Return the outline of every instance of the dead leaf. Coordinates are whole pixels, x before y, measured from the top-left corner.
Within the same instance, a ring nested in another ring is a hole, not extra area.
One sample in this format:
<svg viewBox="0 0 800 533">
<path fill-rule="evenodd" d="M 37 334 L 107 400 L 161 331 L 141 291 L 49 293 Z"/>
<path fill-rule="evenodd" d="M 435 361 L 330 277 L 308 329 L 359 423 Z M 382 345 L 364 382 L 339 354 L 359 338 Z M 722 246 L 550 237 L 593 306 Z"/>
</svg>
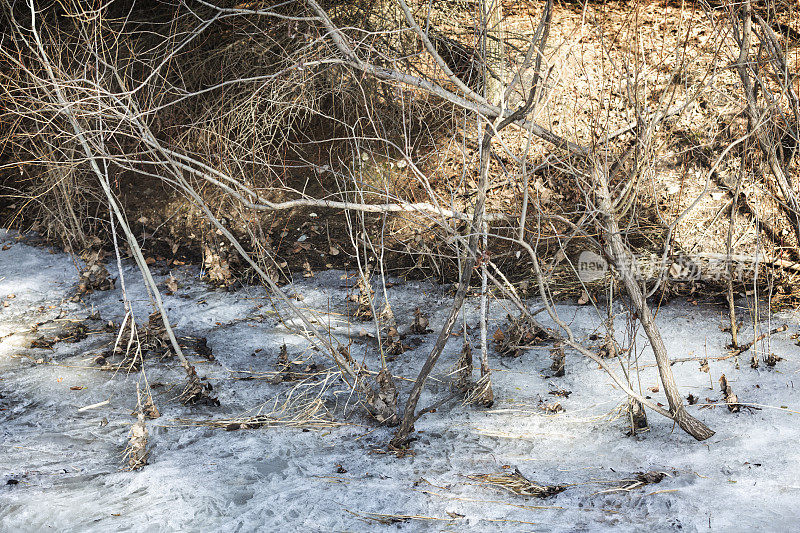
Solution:
<svg viewBox="0 0 800 533">
<path fill-rule="evenodd" d="M 178 282 L 171 272 L 169 277 L 165 282 L 165 284 L 169 291 L 173 292 L 173 293 L 177 292 L 178 288 Z"/>
<path fill-rule="evenodd" d="M 429 321 L 428 316 L 422 312 L 420 308 L 415 308 L 415 315 L 414 319 L 410 328 L 411 332 L 417 334 L 425 334 L 432 331 L 428 329 Z"/>
</svg>

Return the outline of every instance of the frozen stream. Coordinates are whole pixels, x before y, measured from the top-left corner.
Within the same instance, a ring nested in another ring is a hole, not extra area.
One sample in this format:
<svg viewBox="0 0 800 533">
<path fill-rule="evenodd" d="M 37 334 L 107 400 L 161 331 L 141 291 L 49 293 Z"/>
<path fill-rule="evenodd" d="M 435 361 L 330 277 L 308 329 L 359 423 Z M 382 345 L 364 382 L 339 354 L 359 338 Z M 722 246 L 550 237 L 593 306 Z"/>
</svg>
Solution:
<svg viewBox="0 0 800 533">
<path fill-rule="evenodd" d="M 516 360 L 491 354 L 496 405 L 487 410 L 452 403 L 418 420 L 414 454 L 401 458 L 384 452 L 392 431 L 375 426 L 353 407 L 341 383 L 333 381 L 324 395 L 342 425 L 317 429 L 278 427 L 229 431 L 184 423 L 237 416 L 260 406 L 295 385 L 253 378 L 275 370 L 280 346 L 287 343 L 289 359 L 324 368 L 331 364 L 279 322 L 263 289 L 252 287 L 232 293 L 210 290 L 193 269 L 173 271 L 181 287 L 165 299 L 178 335 L 206 336 L 216 358 L 213 362 L 189 352 L 199 374 L 209 379 L 222 406 L 184 406 L 176 399 L 184 376 L 175 358 L 145 360 L 145 370 L 162 417 L 149 421 L 150 461 L 141 471 L 125 472 L 123 455 L 136 404 L 135 386 L 142 373 L 103 371 L 92 361 L 115 333 L 92 334 L 78 343 L 58 342 L 51 348 L 29 348 L 32 341 L 54 327 L 99 311 L 104 321 L 123 319 L 119 290 L 94 293 L 81 303 L 69 302 L 78 276 L 69 256 L 18 242 L 14 233 L 0 232 L 0 302 L 0 352 L 0 531 L 86 530 L 97 531 L 495 531 L 792 531 L 800 524 L 800 393 L 800 350 L 789 336 L 798 331 L 796 314 L 775 315 L 765 329 L 786 322 L 790 328 L 758 346 L 784 358 L 773 368 L 750 369 L 746 353 L 738 370 L 734 359 L 712 360 L 724 354 L 728 336 L 720 330 L 720 309 L 705 304 L 671 303 L 657 317 L 672 358 L 710 358 L 709 373 L 701 371 L 698 359 L 672 366 L 684 397 L 692 394 L 701 401 L 687 409 L 718 433 L 700 444 L 655 413 L 649 413 L 651 432 L 626 438 L 626 422 L 617 412 L 626 398 L 594 363 L 568 351 L 565 377 L 549 377 L 549 347 L 529 350 Z M 354 358 L 364 359 L 369 323 L 346 323 L 345 298 L 349 291 L 340 271 L 327 271 L 286 288 L 304 297 L 298 304 L 329 318 L 337 335 L 354 337 Z M 421 282 L 397 282 L 388 292 L 402 334 L 418 306 L 429 313 L 433 330 L 442 323 L 451 303 L 443 288 Z M 512 471 L 516 467 L 530 480 L 570 487 L 547 499 L 525 498 L 467 477 Z M 433 333 L 389 364 L 396 375 L 415 377 L 435 338 Z M 563 306 L 558 309 L 586 339 L 602 322 L 590 306 Z M 718 379 L 724 372 L 740 401 L 763 407 L 731 414 L 720 401 Z M 648 390 L 659 382 L 650 351 L 641 351 L 641 391 L 666 405 L 663 393 Z M 151 309 L 135 269 L 126 266 L 126 279 L 143 323 Z M 667 472 L 660 483 L 619 490 L 636 472 Z M 432 377 L 442 378 L 457 358 L 461 340 L 453 339 Z M 419 404 L 422 408 L 448 395 L 446 386 L 432 381 Z M 490 332 L 502 326 L 511 307 L 503 301 L 494 301 Z M 467 324 L 477 323 L 477 302 L 467 302 Z M 373 513 L 409 517 L 388 525 Z M 563 412 L 547 414 L 541 402 L 562 404 Z M 567 398 L 547 394 L 556 389 L 572 391 Z M 107 400 L 107 404 L 86 411 L 78 409 Z M 752 325 L 741 332 L 745 341 L 752 337 Z M 377 366 L 372 352 L 366 359 L 371 370 Z M 625 336 L 625 320 L 619 319 L 618 334 Z M 48 322 L 32 333 L 31 326 Z"/>
</svg>

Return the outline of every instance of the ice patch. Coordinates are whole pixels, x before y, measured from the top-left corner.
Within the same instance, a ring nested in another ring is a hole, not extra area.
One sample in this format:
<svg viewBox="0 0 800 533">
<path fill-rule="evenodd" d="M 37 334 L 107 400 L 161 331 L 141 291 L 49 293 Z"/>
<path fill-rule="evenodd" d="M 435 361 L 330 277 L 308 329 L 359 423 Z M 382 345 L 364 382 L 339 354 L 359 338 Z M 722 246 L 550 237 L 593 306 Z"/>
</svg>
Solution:
<svg viewBox="0 0 800 533">
<path fill-rule="evenodd" d="M 148 360 L 145 367 L 162 417 L 148 422 L 151 449 L 148 467 L 135 473 L 121 470 L 139 373 L 103 372 L 90 362 L 103 341 L 98 334 L 75 344 L 57 343 L 52 350 L 27 348 L 36 323 L 77 318 L 99 309 L 104 319 L 121 320 L 120 292 L 95 293 L 82 305 L 65 301 L 77 277 L 71 258 L 17 242 L 14 232 L 2 232 L 0 242 L 11 247 L 0 252 L 0 296 L 16 295 L 0 313 L 0 529 L 8 531 L 73 530 L 98 531 L 282 531 L 401 530 L 620 531 L 792 530 L 800 520 L 800 409 L 793 383 L 800 368 L 798 349 L 788 335 L 797 330 L 795 313 L 772 317 L 775 322 L 791 320 L 792 328 L 758 347 L 785 358 L 773 369 L 736 368 L 736 359 L 713 360 L 725 353 L 726 334 L 720 331 L 719 309 L 673 302 L 661 308 L 657 319 L 673 359 L 687 359 L 672 366 L 683 394 L 700 398 L 689 410 L 718 433 L 701 444 L 650 412 L 651 432 L 633 438 L 624 436 L 625 424 L 618 411 L 625 398 L 594 363 L 568 351 L 565 377 L 547 378 L 548 348 L 528 350 L 518 359 L 491 358 L 496 404 L 489 410 L 450 404 L 418 420 L 414 454 L 400 459 L 384 452 L 392 432 L 368 422 L 340 382 L 332 383 L 324 398 L 345 425 L 316 430 L 282 427 L 233 431 L 184 425 L 177 420 L 231 417 L 268 403 L 293 385 L 270 382 L 282 344 L 286 344 L 289 359 L 328 368 L 332 364 L 276 316 L 274 302 L 262 288 L 251 287 L 232 293 L 210 290 L 190 268 L 172 272 L 181 289 L 164 299 L 179 335 L 204 335 L 217 358 L 212 362 L 193 357 L 200 375 L 209 379 L 222 403 L 220 407 L 185 407 L 176 400 L 183 375 L 174 358 Z M 347 321 L 347 296 L 354 282 L 335 270 L 296 281 L 290 290 L 304 296 L 299 305 L 315 312 L 321 325 L 330 324 L 335 334 L 353 340 L 352 356 L 376 369 L 375 347 L 360 331 L 374 332 L 372 324 Z M 446 290 L 433 284 L 396 280 L 388 295 L 402 330 L 409 325 L 416 306 L 428 312 L 434 331 L 446 317 L 450 303 Z M 525 498 L 470 479 L 470 475 L 508 472 L 508 466 L 541 483 L 570 485 L 564 492 L 544 500 Z M 414 379 L 432 345 L 434 333 L 390 363 L 392 373 Z M 640 371 L 634 380 L 642 392 L 665 404 L 662 392 L 649 392 L 659 382 L 650 351 L 636 337 Z M 603 321 L 590 306 L 558 305 L 559 313 L 586 339 Z M 140 322 L 146 321 L 150 301 L 135 268 L 126 264 L 124 273 Z M 724 372 L 741 401 L 763 407 L 734 414 L 721 405 L 716 379 Z M 441 380 L 458 357 L 461 339 L 455 339 L 447 348 L 433 377 Z M 661 483 L 620 490 L 642 470 L 667 472 Z M 432 380 L 419 403 L 422 408 L 448 395 L 447 385 Z M 490 329 L 494 331 L 514 309 L 505 301 L 493 301 Z M 479 304 L 467 301 L 466 324 L 476 324 Z M 539 404 L 557 400 L 565 411 L 547 415 Z M 623 318 L 616 323 L 619 339 L 631 335 Z M 107 400 L 109 404 L 83 412 L 79 408 Z M 708 374 L 699 369 L 702 356 L 710 359 Z M 549 395 L 552 390 L 570 390 L 568 398 Z M 400 381 L 404 401 L 409 384 Z"/>
</svg>

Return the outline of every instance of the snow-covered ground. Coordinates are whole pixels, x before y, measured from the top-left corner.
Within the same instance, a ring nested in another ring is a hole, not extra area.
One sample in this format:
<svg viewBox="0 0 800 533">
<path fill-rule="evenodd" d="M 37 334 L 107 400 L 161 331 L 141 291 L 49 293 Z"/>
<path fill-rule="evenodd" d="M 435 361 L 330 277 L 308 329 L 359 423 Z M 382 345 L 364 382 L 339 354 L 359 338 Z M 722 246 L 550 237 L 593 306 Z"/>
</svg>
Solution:
<svg viewBox="0 0 800 533">
<path fill-rule="evenodd" d="M 165 299 L 178 335 L 206 336 L 216 358 L 211 362 L 188 352 L 199 373 L 212 383 L 221 406 L 183 406 L 177 399 L 184 376 L 174 357 L 146 360 L 145 371 L 162 417 L 149 421 L 150 463 L 140 471 L 125 472 L 123 455 L 136 404 L 135 389 L 143 374 L 103 371 L 92 361 L 115 333 L 97 333 L 78 343 L 58 342 L 52 349 L 30 348 L 30 341 L 98 311 L 104 320 L 122 321 L 119 290 L 91 294 L 81 303 L 68 302 L 78 275 L 70 257 L 18 242 L 15 233 L 2 232 L 0 242 L 0 319 L 0 531 L 80 530 L 107 531 L 354 531 L 377 530 L 492 531 L 707 531 L 795 530 L 800 522 L 800 404 L 793 380 L 800 382 L 798 348 L 789 336 L 797 331 L 796 315 L 773 316 L 764 329 L 786 322 L 790 329 L 757 346 L 784 358 L 773 368 L 750 369 L 746 353 L 738 370 L 735 359 L 713 360 L 726 353 L 719 309 L 706 304 L 672 303 L 660 309 L 658 321 L 673 359 L 692 359 L 672 366 L 683 395 L 700 398 L 689 410 L 717 432 L 711 439 L 700 444 L 655 413 L 648 413 L 652 431 L 631 438 L 619 409 L 626 399 L 595 363 L 568 352 L 566 376 L 550 377 L 548 347 L 530 350 L 515 360 L 491 354 L 496 404 L 489 410 L 452 403 L 419 419 L 413 453 L 401 458 L 384 452 L 392 431 L 366 420 L 341 383 L 332 379 L 323 396 L 340 425 L 318 429 L 278 427 L 229 431 L 185 423 L 242 415 L 289 391 L 296 383 L 272 383 L 262 377 L 275 370 L 281 344 L 287 344 L 290 359 L 327 368 L 332 364 L 279 322 L 266 292 L 253 286 L 233 293 L 210 290 L 193 268 L 173 271 L 181 287 Z M 318 311 L 341 338 L 354 338 L 353 356 L 377 367 L 368 323 L 347 323 L 345 298 L 349 290 L 340 270 L 297 281 L 289 290 L 303 296 L 297 305 Z M 399 282 L 388 291 L 402 333 L 418 306 L 430 314 L 433 330 L 441 324 L 451 303 L 444 288 L 420 282 Z M 569 485 L 565 491 L 546 499 L 526 498 L 473 479 L 475 474 L 507 473 L 515 468 L 539 483 Z M 389 363 L 394 374 L 414 378 L 435 338 L 432 334 L 418 337 L 423 343 Z M 603 321 L 592 307 L 561 305 L 558 311 L 586 339 Z M 650 352 L 638 341 L 640 373 L 634 380 L 644 393 L 665 404 L 663 393 L 648 390 L 659 383 Z M 717 381 L 723 372 L 741 401 L 761 408 L 731 414 L 722 403 Z M 143 323 L 151 310 L 136 270 L 128 264 L 125 277 Z M 460 339 L 454 337 L 433 375 L 441 379 L 457 359 Z M 637 472 L 667 472 L 662 482 L 621 490 Z M 447 385 L 432 380 L 419 404 L 422 408 L 448 395 Z M 502 325 L 511 307 L 503 301 L 493 301 L 491 331 Z M 477 301 L 468 301 L 465 320 L 471 328 L 477 321 Z M 540 407 L 558 401 L 565 411 L 549 415 Z M 625 338 L 625 319 L 617 319 L 619 339 Z M 701 357 L 709 357 L 709 372 L 700 371 Z M 548 393 L 558 389 L 572 392 L 565 399 Z M 108 404 L 79 412 L 80 408 L 107 400 Z M 752 327 L 742 332 L 745 340 L 752 338 Z M 410 386 L 404 381 L 401 401 Z"/>
</svg>

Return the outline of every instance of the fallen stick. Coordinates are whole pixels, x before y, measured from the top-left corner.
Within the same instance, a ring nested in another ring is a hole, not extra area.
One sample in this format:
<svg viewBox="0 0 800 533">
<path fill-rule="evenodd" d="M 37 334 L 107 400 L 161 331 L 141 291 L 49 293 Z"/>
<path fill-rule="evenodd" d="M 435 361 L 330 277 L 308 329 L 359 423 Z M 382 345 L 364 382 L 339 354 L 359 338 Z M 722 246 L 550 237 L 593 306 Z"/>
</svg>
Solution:
<svg viewBox="0 0 800 533">
<path fill-rule="evenodd" d="M 100 407 L 106 405 L 110 403 L 110 400 L 107 399 L 107 400 L 80 408 L 76 411 L 78 412 L 82 412 Z"/>
<path fill-rule="evenodd" d="M 722 360 L 737 356 L 749 350 L 756 343 L 762 340 L 769 335 L 773 335 L 788 330 L 788 324 L 783 324 L 782 326 L 775 328 L 769 332 L 763 333 L 746 344 L 739 347 L 730 351 L 729 355 L 722 357 L 716 360 Z"/>
</svg>

